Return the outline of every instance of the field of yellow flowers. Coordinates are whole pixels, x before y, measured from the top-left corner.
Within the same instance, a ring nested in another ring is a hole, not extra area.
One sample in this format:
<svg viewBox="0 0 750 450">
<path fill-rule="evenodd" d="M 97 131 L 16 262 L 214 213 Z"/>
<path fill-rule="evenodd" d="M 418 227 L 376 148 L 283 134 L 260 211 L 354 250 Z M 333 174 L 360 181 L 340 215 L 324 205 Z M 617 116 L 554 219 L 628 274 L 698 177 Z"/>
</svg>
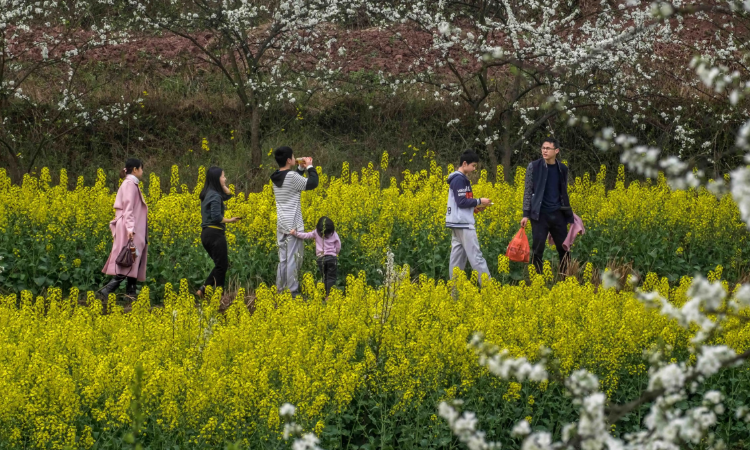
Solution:
<svg viewBox="0 0 750 450">
<path fill-rule="evenodd" d="M 494 277 L 481 291 L 467 274 L 446 282 L 449 239 L 443 224 L 448 170 L 433 165 L 429 171 L 404 174 L 403 181 L 381 179 L 381 171 L 371 166 L 352 173 L 346 165 L 339 176 L 323 175 L 319 189 L 302 195 L 307 227 L 323 214 L 332 217 L 343 240 L 341 287 L 326 302 L 322 285 L 316 283 L 311 247 L 303 284 L 304 300 L 275 292 L 274 203 L 270 185 L 258 193 L 240 193 L 228 203 L 228 214 L 246 216 L 247 220 L 228 228 L 233 277 L 255 292 L 254 311 L 246 309 L 242 287 L 230 309 L 220 313 L 217 292 L 198 304 L 191 286 L 204 276 L 211 264 L 199 244 L 199 200 L 202 177 L 192 189 L 181 183 L 175 166 L 168 188 L 152 173 L 144 190 L 150 209 L 149 281 L 128 314 L 110 298 L 106 315 L 90 290 L 102 281 L 99 271 L 112 243 L 108 228 L 114 196 L 102 172 L 92 186 L 79 179 L 71 190 L 64 170 L 54 186 L 48 170 L 15 186 L 0 168 L 0 290 L 0 406 L 0 448 L 131 448 L 128 433 L 147 448 L 221 448 L 233 442 L 244 448 L 287 448 L 280 435 L 279 405 L 288 402 L 298 406 L 298 422 L 319 435 L 325 449 L 418 449 L 459 448 L 446 425 L 435 415 L 439 401 L 461 396 L 478 416 L 489 438 L 517 448 L 507 431 L 523 416 L 536 428 L 560 434 L 560 424 L 574 419 L 577 411 L 558 384 L 504 382 L 487 374 L 466 344 L 477 331 L 489 342 L 533 359 L 546 346 L 563 374 L 584 366 L 598 374 L 610 400 L 631 400 L 648 380 L 644 349 L 659 347 L 676 359 L 689 358 L 691 333 L 636 301 L 629 284 L 621 291 L 599 287 L 595 272 L 611 262 L 632 266 L 642 274 L 641 290 L 660 292 L 676 305 L 685 303 L 691 273 L 702 272 L 731 290 L 746 271 L 742 261 L 748 253 L 747 231 L 730 196 L 718 198 L 703 190 L 671 191 L 662 179 L 624 185 L 622 168 L 615 189 L 604 189 L 605 168 L 593 180 L 584 174 L 571 187 L 571 203 L 587 225 L 587 234 L 576 243 L 573 254 L 582 268 L 580 275 L 554 284 L 550 264 L 538 275 L 502 256 L 519 222 L 524 171 L 519 170 L 513 183 L 489 183 L 481 173 L 474 191 L 495 201 L 495 206 L 478 216 L 478 232 Z M 703 386 L 728 393 L 727 408 L 747 402 L 748 368 L 736 368 L 723 373 Z M 719 341 L 740 351 L 750 347 L 750 328 L 730 326 Z M 726 416 L 717 430 L 731 444 L 750 434 L 747 425 Z M 629 416 L 617 434 L 630 431 L 642 421 L 642 410 Z M 400 269 L 383 270 L 389 248 Z M 163 304 L 152 308 L 155 297 Z"/>
<path fill-rule="evenodd" d="M 287 401 L 298 406 L 298 421 L 320 435 L 326 448 L 451 448 L 452 440 L 447 426 L 434 415 L 439 401 L 461 395 L 498 439 L 514 445 L 507 432 L 519 418 L 527 417 L 533 426 L 558 432 L 558 423 L 574 418 L 575 410 L 557 384 L 507 383 L 488 375 L 466 344 L 475 331 L 483 333 L 487 341 L 533 359 L 541 346 L 549 348 L 564 374 L 584 366 L 599 374 L 611 400 L 622 400 L 641 387 L 647 369 L 642 350 L 660 344 L 674 357 L 685 357 L 691 334 L 655 311 L 646 309 L 626 290 L 605 289 L 570 278 L 549 288 L 543 275 L 533 275 L 531 283 L 503 284 L 494 279 L 478 292 L 475 281 L 462 275 L 450 282 L 432 280 L 423 275 L 412 279 L 406 268 L 392 285 L 374 289 L 363 276 L 347 278 L 346 294 L 335 290 L 326 303 L 324 290 L 308 273 L 302 283 L 308 302 L 259 286 L 253 314 L 238 300 L 224 314 L 218 312 L 219 296 L 215 294 L 198 306 L 184 279 L 176 288 L 167 283 L 163 308 L 150 309 L 147 287 L 128 314 L 117 306 L 103 316 L 101 304 L 88 292 L 88 306 L 79 306 L 77 288 L 64 295 L 59 288 L 36 298 L 28 292 L 0 298 L 0 386 L 5 398 L 0 404 L 0 440 L 2 448 L 119 448 L 115 444 L 132 425 L 134 395 L 146 420 L 137 439 L 153 448 L 217 448 L 237 441 L 243 448 L 281 448 L 279 406 Z M 684 302 L 690 278 L 671 288 L 668 281 L 651 274 L 644 279 L 643 290 L 657 290 L 679 306 Z M 749 380 L 747 369 L 735 369 L 713 383 L 736 394 L 727 401 L 742 402 Z M 736 327 L 721 338 L 724 343 L 740 350 L 750 346 L 750 329 Z M 730 438 L 742 424 L 729 417 L 720 430 Z M 137 366 L 144 371 L 137 390 L 131 387 Z"/>
<path fill-rule="evenodd" d="M 590 261 L 597 272 L 610 263 L 631 267 L 640 273 L 654 272 L 676 283 L 682 275 L 705 274 L 719 264 L 724 266 L 724 278 L 735 281 L 745 276 L 750 248 L 747 229 L 739 218 L 738 208 L 729 195 L 718 198 L 705 190 L 671 191 L 663 178 L 625 185 L 623 167 L 619 168 L 615 189 L 604 189 L 605 167 L 592 178 L 587 174 L 577 177 L 570 189 L 571 204 L 586 226 L 587 234 L 576 242 L 572 254 L 581 269 Z M 402 181 L 382 179 L 381 172 L 389 164 L 385 155 L 379 169 L 371 165 L 354 172 L 346 164 L 339 175 L 322 174 L 320 188 L 303 194 L 303 213 L 309 230 L 322 214 L 333 218 L 342 241 L 339 273 L 356 275 L 363 270 L 372 284 L 382 281 L 381 268 L 388 250 L 394 253 L 397 264 L 408 264 L 414 274 L 424 274 L 437 279 L 447 279 L 451 237 L 444 226 L 447 192 L 446 177 L 453 167 L 442 168 L 433 162 L 430 169 L 415 173 L 404 172 Z M 103 280 L 100 270 L 111 248 L 111 237 L 107 223 L 112 219 L 114 194 L 102 170 L 92 184 L 80 178 L 71 190 L 67 174 L 63 169 L 54 185 L 49 170 L 42 170 L 38 177 L 26 176 L 21 185 L 14 184 L 0 168 L 0 264 L 6 268 L 0 275 L 0 292 L 19 292 L 27 288 L 38 294 L 48 287 L 95 289 Z M 178 167 L 173 167 L 168 186 L 153 172 L 142 185 L 149 207 L 149 282 L 156 287 L 185 278 L 194 286 L 201 283 L 212 264 L 200 244 L 200 212 L 198 194 L 202 187 L 205 170 L 201 169 L 197 184 L 191 188 L 180 182 Z M 277 259 L 275 243 L 275 206 L 270 181 L 261 192 L 239 193 L 228 202 L 228 214 L 248 217 L 227 229 L 231 263 L 229 279 L 252 290 L 262 282 L 273 284 Z M 524 266 L 500 258 L 517 229 L 521 216 L 524 169 L 519 167 L 514 181 L 487 182 L 487 173 L 482 171 L 475 183 L 476 194 L 493 199 L 495 205 L 478 216 L 478 234 L 493 276 L 517 281 L 528 277 Z M 304 270 L 315 273 L 314 246 L 308 244 Z M 555 254 L 548 248 L 548 260 Z"/>
</svg>

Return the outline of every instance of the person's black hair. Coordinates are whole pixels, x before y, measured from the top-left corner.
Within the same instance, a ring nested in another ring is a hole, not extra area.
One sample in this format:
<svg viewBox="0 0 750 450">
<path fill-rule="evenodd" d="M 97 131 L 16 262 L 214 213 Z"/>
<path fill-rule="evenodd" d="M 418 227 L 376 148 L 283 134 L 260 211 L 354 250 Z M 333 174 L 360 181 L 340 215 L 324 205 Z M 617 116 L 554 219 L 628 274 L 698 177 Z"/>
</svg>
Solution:
<svg viewBox="0 0 750 450">
<path fill-rule="evenodd" d="M 286 146 L 276 148 L 274 152 L 274 157 L 279 167 L 284 167 L 289 159 L 293 157 L 293 151 L 290 147 Z"/>
<path fill-rule="evenodd" d="M 222 200 L 227 200 L 229 197 L 224 191 L 221 185 L 220 179 L 223 172 L 224 172 L 222 168 L 215 166 L 213 166 L 208 169 L 206 176 L 206 180 L 203 188 L 199 196 L 199 197 L 202 202 L 205 198 L 209 190 L 215 191 L 221 196 Z"/>
<path fill-rule="evenodd" d="M 326 238 L 330 237 L 335 231 L 335 226 L 332 220 L 326 216 L 320 218 L 316 227 L 316 230 L 319 236 Z"/>
<path fill-rule="evenodd" d="M 554 145 L 554 148 L 559 150 L 560 149 L 560 145 L 558 140 L 556 138 L 552 137 L 548 137 L 543 140 L 542 145 L 545 143 L 550 143 Z"/>
<path fill-rule="evenodd" d="M 459 166 L 462 166 L 465 161 L 468 164 L 474 163 L 478 163 L 479 161 L 479 157 L 473 150 L 469 149 L 466 149 L 461 155 L 459 161 Z"/>
<path fill-rule="evenodd" d="M 132 174 L 133 169 L 142 168 L 143 164 L 141 160 L 134 158 L 127 158 L 124 168 L 120 170 L 120 174 L 119 175 L 121 179 L 125 178 L 127 174 Z"/>
</svg>

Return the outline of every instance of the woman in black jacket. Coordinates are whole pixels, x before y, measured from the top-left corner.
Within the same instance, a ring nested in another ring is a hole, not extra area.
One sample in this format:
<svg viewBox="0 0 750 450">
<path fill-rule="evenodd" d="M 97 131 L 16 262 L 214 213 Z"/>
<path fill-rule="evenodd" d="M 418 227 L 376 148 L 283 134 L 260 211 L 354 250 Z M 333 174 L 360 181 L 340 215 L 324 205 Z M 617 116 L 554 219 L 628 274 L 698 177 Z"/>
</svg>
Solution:
<svg viewBox="0 0 750 450">
<path fill-rule="evenodd" d="M 225 233 L 226 223 L 234 223 L 241 219 L 237 217 L 224 218 L 225 207 L 224 202 L 232 196 L 226 185 L 226 179 L 223 169 L 214 166 L 208 170 L 204 187 L 200 195 L 201 204 L 202 226 L 201 241 L 203 246 L 213 260 L 215 265 L 204 284 L 196 293 L 200 298 L 204 294 L 207 286 L 224 287 L 226 274 L 229 264 L 227 243 Z"/>
</svg>

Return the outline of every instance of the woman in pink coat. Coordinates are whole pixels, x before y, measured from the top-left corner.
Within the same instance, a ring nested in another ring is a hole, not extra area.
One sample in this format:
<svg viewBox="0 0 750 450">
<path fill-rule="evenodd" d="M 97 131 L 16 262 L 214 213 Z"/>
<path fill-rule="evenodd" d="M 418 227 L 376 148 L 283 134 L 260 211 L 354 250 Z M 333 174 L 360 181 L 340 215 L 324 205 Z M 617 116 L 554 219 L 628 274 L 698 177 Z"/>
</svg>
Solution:
<svg viewBox="0 0 750 450">
<path fill-rule="evenodd" d="M 102 272 L 114 278 L 97 293 L 100 298 L 105 298 L 117 289 L 123 280 L 127 278 L 126 295 L 130 297 L 136 297 L 136 281 L 145 281 L 146 277 L 148 236 L 147 235 L 147 219 L 148 209 L 138 185 L 143 176 L 144 171 L 142 162 L 137 159 L 129 158 L 119 177 L 124 179 L 117 193 L 114 205 L 115 213 L 115 219 L 109 223 L 113 236 L 113 245 L 112 250 Z M 137 257 L 133 265 L 127 269 L 116 265 L 116 260 L 123 247 L 125 247 L 131 237 L 135 245 Z"/>
</svg>

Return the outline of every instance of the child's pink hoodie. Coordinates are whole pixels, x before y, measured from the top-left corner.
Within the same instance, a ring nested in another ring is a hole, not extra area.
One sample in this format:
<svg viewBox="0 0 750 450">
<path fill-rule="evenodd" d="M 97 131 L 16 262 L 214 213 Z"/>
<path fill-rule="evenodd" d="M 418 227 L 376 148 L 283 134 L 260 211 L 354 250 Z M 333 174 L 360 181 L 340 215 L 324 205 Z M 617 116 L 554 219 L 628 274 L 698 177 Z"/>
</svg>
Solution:
<svg viewBox="0 0 750 450">
<path fill-rule="evenodd" d="M 329 238 L 324 238 L 318 235 L 317 231 L 313 231 L 309 232 L 299 232 L 295 235 L 301 239 L 305 240 L 310 239 L 315 239 L 316 245 L 316 254 L 318 257 L 323 256 L 337 256 L 341 248 L 341 243 L 338 235 L 335 231 Z"/>
</svg>

